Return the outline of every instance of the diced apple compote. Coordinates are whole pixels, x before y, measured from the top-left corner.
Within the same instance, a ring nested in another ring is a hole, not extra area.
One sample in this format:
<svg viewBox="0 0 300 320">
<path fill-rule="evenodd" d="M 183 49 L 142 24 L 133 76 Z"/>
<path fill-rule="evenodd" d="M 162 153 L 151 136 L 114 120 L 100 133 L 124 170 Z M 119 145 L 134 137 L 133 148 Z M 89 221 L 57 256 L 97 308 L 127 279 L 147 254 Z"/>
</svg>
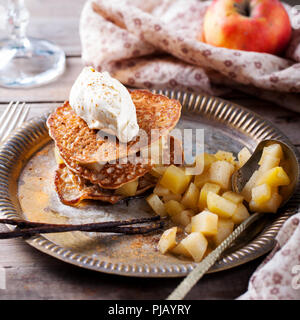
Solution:
<svg viewBox="0 0 300 320">
<path fill-rule="evenodd" d="M 146 200 L 156 214 L 161 215 L 159 216 L 164 217 L 167 215 L 167 211 L 166 211 L 164 203 L 161 200 L 156 194 L 152 194 L 146 198 Z"/>
<path fill-rule="evenodd" d="M 236 204 L 212 192 L 208 192 L 207 199 L 207 206 L 210 211 L 215 213 L 220 216 L 218 217 L 225 218 L 231 218 L 237 208 Z"/>
<path fill-rule="evenodd" d="M 132 181 L 125 184 L 120 187 L 116 190 L 116 193 L 127 197 L 134 196 L 136 193 L 138 186 L 138 179 L 133 181 Z"/>
<path fill-rule="evenodd" d="M 196 175 L 200 175 L 205 171 L 208 169 L 212 162 L 216 161 L 218 159 L 213 155 L 205 152 L 201 154 L 200 154 L 195 157 L 195 159 L 192 169 L 191 167 L 187 167 L 188 172 L 192 173 Z"/>
<path fill-rule="evenodd" d="M 210 182 L 210 176 L 208 168 L 206 171 L 205 171 L 200 175 L 196 175 L 194 179 L 194 184 L 200 189 L 208 182 Z"/>
<path fill-rule="evenodd" d="M 282 167 L 276 167 L 267 171 L 261 175 L 258 179 L 256 183 L 258 185 L 267 184 L 274 187 L 277 186 L 282 186 L 290 184 L 290 180 L 288 176 Z"/>
<path fill-rule="evenodd" d="M 171 216 L 175 215 L 181 212 L 185 209 L 183 205 L 179 202 L 175 200 L 171 200 L 165 203 L 165 209 L 167 213 Z"/>
<path fill-rule="evenodd" d="M 163 201 L 166 202 L 170 201 L 171 200 L 175 200 L 179 202 L 181 201 L 182 196 L 180 194 L 176 194 L 170 193 L 171 194 L 165 195 L 163 197 Z"/>
<path fill-rule="evenodd" d="M 160 184 L 176 194 L 180 194 L 184 192 L 187 188 L 191 180 L 192 176 L 188 175 L 185 174 L 184 170 L 173 165 L 172 165 L 167 168 L 162 177 L 160 181 Z"/>
<path fill-rule="evenodd" d="M 241 223 L 249 217 L 250 215 L 247 209 L 244 204 L 240 203 L 238 203 L 235 211 L 231 218 L 232 218 L 233 223 L 237 225 Z"/>
<path fill-rule="evenodd" d="M 223 161 L 223 160 L 228 162 L 234 165 L 235 165 L 235 158 L 231 152 L 228 152 L 220 150 L 215 154 L 215 156 L 217 159 L 218 160 Z"/>
<path fill-rule="evenodd" d="M 171 250 L 172 252 L 173 253 L 177 255 L 181 255 L 189 258 L 192 258 L 192 256 L 182 243 L 181 242 Z"/>
<path fill-rule="evenodd" d="M 158 178 L 159 178 L 163 175 L 167 168 L 166 166 L 154 166 L 150 172 L 152 175 Z"/>
<path fill-rule="evenodd" d="M 279 192 L 281 187 L 290 184 L 290 179 L 284 169 L 284 155 L 280 144 L 275 144 L 264 148 L 260 162 L 260 166 L 246 184 L 241 193 L 233 192 L 231 188 L 231 177 L 235 169 L 245 164 L 251 155 L 247 148 L 243 148 L 238 155 L 238 166 L 232 153 L 220 150 L 214 156 L 206 153 L 197 156 L 195 162 L 203 166 L 203 172 L 194 176 L 185 174 L 190 168 L 169 166 L 157 173 L 159 180 L 153 194 L 147 198 L 149 204 L 157 214 L 163 216 L 167 215 L 178 228 L 165 234 L 159 245 L 160 251 L 169 252 L 190 258 L 197 262 L 204 258 L 210 252 L 211 246 L 218 246 L 231 234 L 234 228 L 250 216 L 246 202 L 247 201 L 251 212 L 277 212 L 282 202 L 282 197 Z M 176 233 L 180 229 L 186 236 L 176 245 Z"/>
<path fill-rule="evenodd" d="M 271 198 L 267 201 L 261 204 L 258 204 L 253 200 L 250 201 L 249 206 L 251 211 L 256 212 L 276 213 L 282 201 L 282 196 L 276 191 L 272 193 Z"/>
<path fill-rule="evenodd" d="M 203 235 L 208 236 L 216 235 L 217 234 L 218 222 L 218 215 L 208 211 L 209 210 L 206 210 L 192 217 L 191 224 L 191 232 L 201 232 Z"/>
<path fill-rule="evenodd" d="M 227 191 L 223 193 L 222 197 L 236 204 L 243 202 L 244 198 L 242 195 L 231 191 Z"/>
<path fill-rule="evenodd" d="M 190 234 L 185 238 L 181 241 L 182 246 L 188 251 L 193 258 L 195 262 L 197 262 L 201 261 L 206 251 L 208 244 L 208 242 L 204 235 L 198 232 L 193 232 Z"/>
<path fill-rule="evenodd" d="M 188 188 L 185 192 L 182 198 L 181 203 L 187 208 L 196 209 L 198 204 L 199 194 L 199 190 L 193 182 L 191 182 Z"/>
<path fill-rule="evenodd" d="M 263 151 L 262 156 L 259 162 L 259 165 L 263 165 L 262 164 L 265 160 L 265 156 L 268 155 L 272 156 L 273 157 L 278 158 L 281 160 L 283 159 L 284 155 L 283 156 L 283 151 L 280 145 L 281 144 L 276 144 L 269 145 L 271 146 L 264 147 Z"/>
<path fill-rule="evenodd" d="M 221 188 L 219 185 L 212 183 L 206 183 L 201 190 L 198 203 L 198 206 L 200 210 L 204 210 L 207 206 L 207 196 L 209 192 L 218 193 L 220 193 L 219 192 Z"/>
<path fill-rule="evenodd" d="M 191 210 L 189 210 L 187 209 L 175 214 L 171 215 L 171 220 L 176 224 L 181 225 L 185 227 L 189 224 L 191 223 L 191 218 L 194 214 L 195 213 Z"/>
<path fill-rule="evenodd" d="M 238 153 L 239 168 L 240 167 L 241 167 L 248 161 L 251 156 L 251 154 L 249 150 L 245 147 Z"/>
<path fill-rule="evenodd" d="M 172 249 L 176 246 L 176 239 L 177 227 L 172 227 L 164 232 L 161 237 L 158 244 L 158 248 L 161 253 L 163 253 L 163 254 Z"/>
<path fill-rule="evenodd" d="M 220 245 L 232 232 L 234 228 L 234 222 L 230 219 L 219 219 L 218 222 L 218 230 L 216 235 L 214 237 L 213 235 L 213 240 L 216 246 Z"/>
<path fill-rule="evenodd" d="M 266 154 L 263 161 L 260 161 L 260 165 L 259 172 L 262 173 L 263 173 L 273 168 L 278 166 L 280 162 L 280 158 L 279 157 L 275 157 L 269 154 Z"/>
<path fill-rule="evenodd" d="M 251 202 L 250 201 L 252 197 L 252 189 L 255 187 L 257 179 L 259 178 L 259 172 L 260 171 L 256 170 L 246 184 L 243 189 L 241 193 L 244 197 L 244 198 L 247 202 Z"/>
<path fill-rule="evenodd" d="M 209 178 L 211 182 L 215 183 L 220 185 L 223 189 L 228 190 L 230 186 L 230 178 L 234 171 L 234 165 L 226 161 L 217 161 L 212 163 L 209 169 Z"/>
<path fill-rule="evenodd" d="M 159 196 L 163 196 L 171 194 L 170 190 L 164 187 L 159 184 L 157 184 L 153 191 L 153 193 Z"/>
<path fill-rule="evenodd" d="M 257 205 L 261 205 L 263 203 L 267 201 L 271 198 L 271 191 L 272 193 L 271 187 L 267 184 L 263 184 L 257 186 L 252 189 L 252 199 Z"/>
</svg>

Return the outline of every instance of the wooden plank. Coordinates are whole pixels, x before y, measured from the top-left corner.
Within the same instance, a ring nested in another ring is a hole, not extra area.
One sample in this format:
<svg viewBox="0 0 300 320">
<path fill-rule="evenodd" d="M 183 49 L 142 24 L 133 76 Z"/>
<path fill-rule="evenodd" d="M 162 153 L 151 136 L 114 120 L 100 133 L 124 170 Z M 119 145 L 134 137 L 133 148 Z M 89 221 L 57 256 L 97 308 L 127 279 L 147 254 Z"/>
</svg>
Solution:
<svg viewBox="0 0 300 320">
<path fill-rule="evenodd" d="M 38 88 L 24 89 L 12 89 L 0 88 L 0 102 L 6 103 L 13 100 L 16 101 L 37 102 L 37 101 L 41 102 L 62 101 L 68 99 L 70 89 L 74 81 L 77 77 L 83 67 L 82 63 L 81 58 L 74 57 L 76 58 L 68 58 L 65 72 L 60 78 L 53 82 L 44 86 Z"/>
<path fill-rule="evenodd" d="M 78 268 L 74 266 L 65 264 L 58 260 L 54 261 L 54 258 L 49 257 L 36 262 L 35 266 L 25 266 L 19 265 L 5 268 L 7 276 L 7 290 L 0 290 L 0 300 L 9 299 L 22 299 L 26 300 L 35 299 L 94 300 L 114 300 L 125 299 L 123 300 L 165 299 L 176 287 L 179 283 L 181 279 L 153 279 L 149 278 L 137 279 L 104 274 Z M 193 289 L 188 295 L 186 299 L 197 299 L 201 300 L 220 299 L 235 299 L 246 291 L 249 278 L 258 265 L 258 261 L 256 261 L 232 270 L 205 276 Z"/>
</svg>

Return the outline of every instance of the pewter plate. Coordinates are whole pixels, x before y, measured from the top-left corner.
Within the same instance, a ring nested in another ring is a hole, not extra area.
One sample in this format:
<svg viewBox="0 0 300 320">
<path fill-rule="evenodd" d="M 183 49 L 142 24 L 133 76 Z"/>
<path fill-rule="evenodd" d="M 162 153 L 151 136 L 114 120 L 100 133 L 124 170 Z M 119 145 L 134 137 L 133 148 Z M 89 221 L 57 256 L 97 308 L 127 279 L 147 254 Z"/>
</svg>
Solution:
<svg viewBox="0 0 300 320">
<path fill-rule="evenodd" d="M 53 152 L 53 144 L 50 140 L 46 126 L 46 116 L 29 122 L 13 133 L 0 149 L 0 214 L 7 218 L 24 218 L 34 221 L 54 223 L 83 223 L 121 219 L 145 216 L 152 214 L 144 199 L 137 199 L 115 205 L 102 204 L 98 202 L 89 202 L 78 208 L 74 208 L 62 205 L 58 199 L 53 187 L 53 176 L 56 165 Z M 160 233 L 143 236 L 131 236 L 77 232 L 38 235 L 26 240 L 28 244 L 43 252 L 69 263 L 92 270 L 120 275 L 142 277 L 179 277 L 184 276 L 196 267 L 195 263 L 169 255 L 161 255 L 156 248 Z M 205 135 L 205 151 L 212 152 L 222 149 L 236 153 L 244 146 L 253 151 L 257 143 L 264 139 L 279 139 L 292 146 L 288 138 L 269 122 L 245 108 L 214 97 L 164 90 L 166 91 L 153 91 L 179 100 L 183 106 L 183 113 L 177 128 L 203 128 Z M 231 268 L 255 259 L 271 250 L 275 244 L 275 237 L 278 231 L 287 218 L 298 210 L 300 196 L 299 191 L 277 215 L 268 215 L 250 228 L 223 256 L 208 272 L 215 272 Z"/>
</svg>

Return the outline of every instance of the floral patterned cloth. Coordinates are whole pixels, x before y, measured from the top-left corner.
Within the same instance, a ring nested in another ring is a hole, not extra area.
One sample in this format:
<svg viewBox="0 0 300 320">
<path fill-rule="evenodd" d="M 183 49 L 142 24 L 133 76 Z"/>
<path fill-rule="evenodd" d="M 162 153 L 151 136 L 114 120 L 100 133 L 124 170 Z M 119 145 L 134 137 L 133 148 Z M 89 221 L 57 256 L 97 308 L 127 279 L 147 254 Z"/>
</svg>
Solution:
<svg viewBox="0 0 300 320">
<path fill-rule="evenodd" d="M 210 1 L 203 2 L 195 0 L 149 0 L 145 1 L 135 0 L 89 0 L 84 7 L 81 17 L 80 26 L 80 33 L 82 45 L 82 56 L 85 64 L 94 66 L 98 70 L 106 70 L 126 85 L 141 88 L 165 88 L 220 95 L 226 93 L 232 89 L 237 89 L 277 103 L 300 113 L 300 30 L 293 30 L 293 35 L 289 46 L 282 57 L 267 54 L 219 48 L 206 44 L 197 40 L 201 32 L 203 18 Z M 288 13 L 292 15 L 291 7 L 286 6 Z"/>
<path fill-rule="evenodd" d="M 242 300 L 251 299 L 259 300 L 266 299 L 270 300 L 277 299 L 285 299 L 300 300 L 300 250 L 299 246 L 300 242 L 300 211 L 299 213 L 289 218 L 283 226 L 277 236 L 277 245 L 269 255 L 263 262 L 259 268 L 255 271 L 250 280 L 247 293 L 238 298 Z"/>
</svg>

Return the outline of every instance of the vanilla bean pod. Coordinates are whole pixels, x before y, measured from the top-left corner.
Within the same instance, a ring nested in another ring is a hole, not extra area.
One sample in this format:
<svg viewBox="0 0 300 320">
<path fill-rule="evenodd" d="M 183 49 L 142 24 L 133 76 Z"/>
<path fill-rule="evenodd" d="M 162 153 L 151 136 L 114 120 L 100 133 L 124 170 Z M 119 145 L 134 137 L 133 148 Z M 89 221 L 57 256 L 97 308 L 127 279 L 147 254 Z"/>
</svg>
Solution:
<svg viewBox="0 0 300 320">
<path fill-rule="evenodd" d="M 150 222 L 160 220 L 160 216 L 156 215 L 156 216 L 126 220 L 117 221 L 99 222 L 94 223 L 71 225 L 73 224 L 52 224 L 40 222 L 35 222 L 19 219 L 0 219 L 0 224 L 5 224 L 14 225 L 22 229 L 24 228 L 43 227 L 76 227 L 85 228 L 90 229 L 88 228 L 105 227 L 111 227 L 116 226 L 136 224 Z"/>
<path fill-rule="evenodd" d="M 97 223 L 81 224 L 77 225 L 55 224 L 51 224 L 35 222 L 25 221 L 27 220 L 9 219 L 0 219 L 0 223 L 15 225 L 17 226 L 17 229 L 13 231 L 0 233 L 0 239 L 6 239 L 18 237 L 29 236 L 35 235 L 41 233 L 52 233 L 73 231 L 106 232 L 118 233 L 131 234 L 141 234 L 151 232 L 157 230 L 163 226 L 163 222 L 159 222 L 158 224 L 151 224 L 148 226 L 144 226 L 132 227 L 129 225 L 139 224 L 156 221 L 161 218 L 158 216 L 147 218 L 143 218 L 119 221 L 113 221 Z"/>
</svg>

